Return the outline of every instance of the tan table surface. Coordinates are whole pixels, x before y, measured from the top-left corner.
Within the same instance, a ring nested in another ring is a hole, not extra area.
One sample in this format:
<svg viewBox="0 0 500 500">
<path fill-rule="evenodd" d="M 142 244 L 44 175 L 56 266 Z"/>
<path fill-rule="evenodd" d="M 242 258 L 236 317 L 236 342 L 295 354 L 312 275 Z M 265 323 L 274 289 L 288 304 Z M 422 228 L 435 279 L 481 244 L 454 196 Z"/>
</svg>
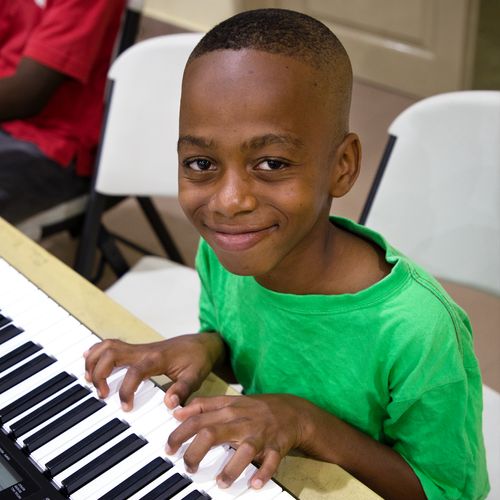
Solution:
<svg viewBox="0 0 500 500">
<path fill-rule="evenodd" d="M 97 288 L 10 225 L 0 217 L 0 255 L 80 321 L 102 338 L 118 338 L 130 342 L 147 342 L 163 339 L 160 335 L 112 300 Z M 381 498 L 338 466 L 304 458 L 291 456 L 284 459 L 275 477 L 293 493 L 303 499 L 323 499 L 321 498 L 367 500 Z M 211 373 L 199 392 L 205 395 L 223 394 L 232 392 L 227 384 Z M 165 379 L 157 379 L 161 383 L 165 383 Z"/>
</svg>

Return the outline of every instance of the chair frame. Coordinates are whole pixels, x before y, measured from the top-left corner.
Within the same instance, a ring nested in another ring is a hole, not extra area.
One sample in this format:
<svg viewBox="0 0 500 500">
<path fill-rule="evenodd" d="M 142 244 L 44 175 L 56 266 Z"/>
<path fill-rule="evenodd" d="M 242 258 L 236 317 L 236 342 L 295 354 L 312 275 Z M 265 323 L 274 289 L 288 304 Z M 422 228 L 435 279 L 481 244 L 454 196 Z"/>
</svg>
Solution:
<svg viewBox="0 0 500 500">
<path fill-rule="evenodd" d="M 377 192 L 380 185 L 393 149 L 396 143 L 397 137 L 393 135 L 389 135 L 389 138 L 387 142 L 373 181 L 368 194 L 359 219 L 359 224 L 365 225 L 367 219 L 374 201 Z"/>
</svg>

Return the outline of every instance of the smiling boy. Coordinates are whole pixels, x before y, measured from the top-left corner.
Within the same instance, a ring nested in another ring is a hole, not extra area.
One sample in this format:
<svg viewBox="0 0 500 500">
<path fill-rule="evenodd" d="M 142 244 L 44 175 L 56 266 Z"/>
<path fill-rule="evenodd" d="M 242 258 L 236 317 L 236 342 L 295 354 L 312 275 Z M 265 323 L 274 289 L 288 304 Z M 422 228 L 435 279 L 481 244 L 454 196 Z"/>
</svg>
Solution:
<svg viewBox="0 0 500 500">
<path fill-rule="evenodd" d="M 237 451 L 217 477 L 221 488 L 230 485 L 253 459 L 262 464 L 250 482 L 257 489 L 274 474 L 282 457 L 294 448 L 312 457 L 340 465 L 385 498 L 484 498 L 488 489 L 481 429 L 481 382 L 467 318 L 431 277 L 388 245 L 380 235 L 344 219 L 329 217 L 332 199 L 348 193 L 359 172 L 360 148 L 358 137 L 349 131 L 348 120 L 352 80 L 350 62 L 341 44 L 325 26 L 306 15 L 284 10 L 267 9 L 242 13 L 218 25 L 201 40 L 186 65 L 182 92 L 179 141 L 179 198 L 183 209 L 202 237 L 196 263 L 203 287 L 200 302 L 200 333 L 148 345 L 133 346 L 116 341 L 104 341 L 86 353 L 87 377 L 104 397 L 108 392 L 106 378 L 114 366 L 130 366 L 119 393 L 126 409 L 131 407 L 135 390 L 142 379 L 164 372 L 174 381 L 164 399 L 170 409 L 186 399 L 217 364 L 228 359 L 246 395 L 237 397 L 197 398 L 174 414 L 183 423 L 169 436 L 168 445 L 170 453 L 194 436 L 184 456 L 186 466 L 194 471 L 211 446 L 230 442 Z"/>
</svg>

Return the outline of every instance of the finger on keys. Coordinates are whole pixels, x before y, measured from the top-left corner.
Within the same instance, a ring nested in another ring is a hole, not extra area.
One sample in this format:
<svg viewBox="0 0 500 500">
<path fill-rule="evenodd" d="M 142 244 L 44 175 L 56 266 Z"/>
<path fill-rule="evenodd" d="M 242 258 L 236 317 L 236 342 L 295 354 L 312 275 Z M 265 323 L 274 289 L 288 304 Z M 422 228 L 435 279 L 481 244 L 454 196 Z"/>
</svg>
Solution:
<svg viewBox="0 0 500 500">
<path fill-rule="evenodd" d="M 182 418 L 182 422 L 169 436 L 166 449 L 168 454 L 174 454 L 185 442 L 194 437 L 184 454 L 184 462 L 189 472 L 196 472 L 200 463 L 203 458 L 213 446 L 230 441 L 230 437 L 234 434 L 237 424 L 230 423 L 231 417 L 231 411 L 225 412 L 224 398 L 196 398 L 184 408 L 175 411 L 176 418 L 181 413 L 185 414 L 184 409 L 190 408 L 189 415 Z"/>
<path fill-rule="evenodd" d="M 96 352 L 95 350 L 99 343 L 96 343 L 89 348 L 83 352 L 83 357 L 85 361 L 85 378 L 89 383 L 92 382 L 91 372 L 98 358 L 96 356 Z"/>
<path fill-rule="evenodd" d="M 114 368 L 121 365 L 115 346 L 123 343 L 117 341 L 112 341 L 106 340 L 91 347 L 87 352 L 85 359 L 86 380 L 93 384 L 100 398 L 106 398 L 109 393 L 109 388 L 106 380 Z"/>
<path fill-rule="evenodd" d="M 229 461 L 217 476 L 217 485 L 221 488 L 227 488 L 232 485 L 235 480 L 236 480 L 252 461 L 258 453 L 258 448 L 250 442 L 243 442 L 237 449 Z"/>
<path fill-rule="evenodd" d="M 130 366 L 127 371 L 119 390 L 119 397 L 124 411 L 131 411 L 133 408 L 134 395 L 142 381 L 147 378 L 140 364 L 135 366 Z"/>
<path fill-rule="evenodd" d="M 187 448 L 184 452 L 183 459 L 186 470 L 190 473 L 196 473 L 202 460 L 213 447 L 215 444 L 217 430 L 213 427 L 204 427 L 201 431 L 196 434 Z M 186 439 L 182 442 L 188 441 Z"/>
<path fill-rule="evenodd" d="M 253 476 L 250 482 L 250 486 L 255 489 L 259 489 L 263 487 L 272 477 L 276 472 L 278 468 L 282 458 L 280 454 L 277 450 L 269 449 L 264 452 L 264 458 L 261 463 L 260 467 Z"/>
<path fill-rule="evenodd" d="M 193 392 L 198 387 L 195 387 L 195 380 L 190 376 L 185 374 L 181 374 L 177 379 L 166 391 L 164 401 L 166 405 L 170 410 L 174 410 L 188 398 Z"/>
</svg>

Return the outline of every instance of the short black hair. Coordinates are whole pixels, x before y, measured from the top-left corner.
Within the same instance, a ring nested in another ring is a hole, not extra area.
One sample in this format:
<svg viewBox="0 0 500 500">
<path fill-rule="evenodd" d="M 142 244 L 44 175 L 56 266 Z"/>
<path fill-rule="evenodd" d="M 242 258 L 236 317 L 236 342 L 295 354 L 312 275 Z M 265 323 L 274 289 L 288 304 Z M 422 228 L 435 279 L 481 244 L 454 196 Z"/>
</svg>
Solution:
<svg viewBox="0 0 500 500">
<path fill-rule="evenodd" d="M 235 15 L 212 28 L 202 39 L 194 49 L 187 63 L 207 53 L 219 50 L 230 50 L 253 49 L 270 53 L 286 55 L 301 60 L 317 69 L 325 69 L 339 60 L 346 61 L 350 69 L 350 64 L 346 51 L 339 40 L 329 28 L 319 21 L 302 13 L 285 9 L 277 9 L 271 8 L 246 11 Z"/>
</svg>

